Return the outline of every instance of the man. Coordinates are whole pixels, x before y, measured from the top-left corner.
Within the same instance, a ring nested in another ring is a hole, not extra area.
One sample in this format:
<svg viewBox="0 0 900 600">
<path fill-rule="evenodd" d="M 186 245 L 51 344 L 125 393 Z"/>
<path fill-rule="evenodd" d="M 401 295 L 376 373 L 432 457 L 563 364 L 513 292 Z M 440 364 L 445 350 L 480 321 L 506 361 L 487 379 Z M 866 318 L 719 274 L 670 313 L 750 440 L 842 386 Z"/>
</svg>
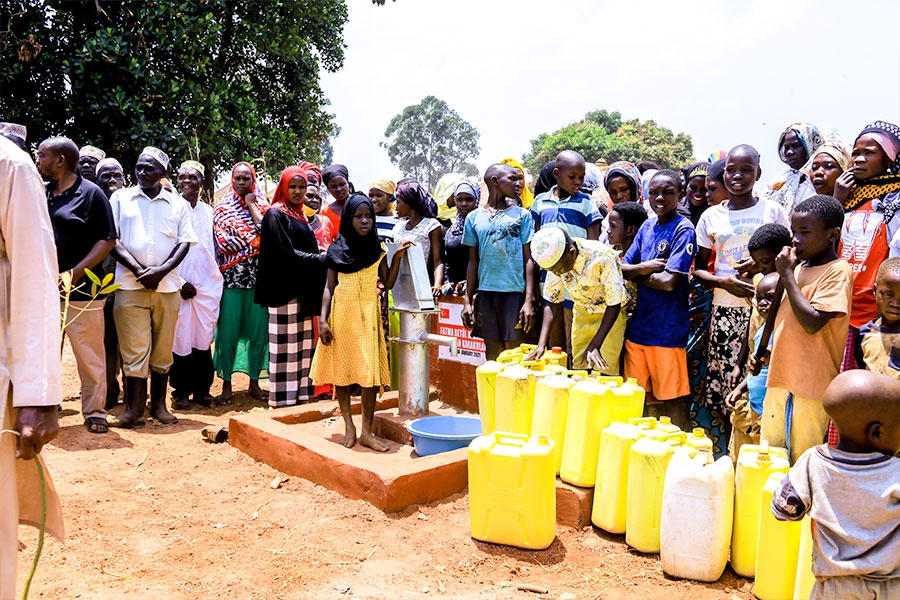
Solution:
<svg viewBox="0 0 900 600">
<path fill-rule="evenodd" d="M 104 159 L 106 155 L 104 151 L 96 147 L 89 145 L 85 145 L 79 151 L 80 157 L 78 163 L 78 169 L 83 177 L 93 183 L 96 183 L 96 169 L 100 160 Z"/>
<path fill-rule="evenodd" d="M 27 130 L 25 126 L 19 124 L 6 122 L 0 122 L 0 135 L 15 143 L 20 149 L 27 153 L 28 151 L 26 142 Z"/>
<path fill-rule="evenodd" d="M 92 283 L 85 273 L 88 268 L 101 280 L 106 276 L 100 265 L 115 245 L 116 234 L 109 202 L 100 188 L 75 171 L 79 161 L 78 147 L 67 137 L 52 137 L 43 141 L 38 148 L 37 169 L 48 180 L 47 201 L 54 232 L 58 263 L 62 272 L 70 272 L 72 279 L 72 289 L 69 296 L 68 308 L 61 299 L 61 309 L 65 311 L 64 324 L 75 357 L 81 383 L 82 412 L 86 428 L 92 433 L 107 433 L 107 416 L 105 405 L 107 389 L 104 338 L 104 322 L 101 308 L 103 300 L 94 301 L 91 292 Z"/>
<path fill-rule="evenodd" d="M 107 387 L 105 409 L 108 411 L 117 405 L 121 389 L 118 379 L 118 374 L 121 367 L 121 361 L 119 353 L 118 340 L 113 313 L 115 293 L 107 294 L 103 309 L 104 317 L 104 339 L 106 367 Z M 96 169 L 97 184 L 109 199 L 115 191 L 124 187 L 125 182 L 123 169 L 119 161 L 114 158 L 107 157 L 98 162 Z M 105 273 L 115 272 L 116 262 L 111 253 L 101 264 Z"/>
<path fill-rule="evenodd" d="M 0 599 L 16 598 L 16 566 L 18 550 L 18 523 L 35 524 L 41 521 L 41 488 L 35 455 L 58 434 L 57 408 L 61 402 L 58 270 L 52 230 L 40 177 L 30 157 L 5 137 L 0 136 L 0 284 L 4 291 L 0 296 L 0 394 L 0 429 L 17 431 L 19 435 L 0 433 Z M 50 480 L 45 472 L 48 515 L 46 530 L 62 541 L 63 531 L 60 504 Z"/>
<path fill-rule="evenodd" d="M 143 424 L 147 393 L 147 380 L 150 376 L 150 416 L 162 424 L 171 424 L 178 421 L 166 408 L 168 373 L 173 361 L 173 339 L 180 303 L 181 280 L 174 270 L 183 260 L 189 249 L 197 240 L 191 224 L 190 206 L 179 195 L 164 188 L 161 181 L 168 171 L 169 161 L 167 154 L 156 148 L 146 146 L 138 158 L 135 169 L 138 185 L 116 191 L 110 201 L 119 238 L 112 255 L 117 259 L 116 281 L 122 285 L 116 293 L 114 313 L 126 382 L 126 410 L 117 418 L 109 418 L 109 425 L 116 427 L 132 428 Z"/>
<path fill-rule="evenodd" d="M 209 407 L 213 400 L 209 390 L 215 376 L 211 350 L 223 289 L 223 279 L 215 258 L 212 209 L 209 204 L 199 201 L 199 195 L 203 187 L 205 171 L 203 165 L 195 161 L 185 161 L 180 167 L 177 174 L 177 186 L 182 195 L 189 202 L 193 229 L 200 243 L 191 248 L 178 270 L 183 283 L 180 292 L 182 300 L 177 320 L 171 381 L 173 389 L 173 409 L 184 410 L 190 407 L 189 397 L 193 395 L 193 402 Z"/>
</svg>

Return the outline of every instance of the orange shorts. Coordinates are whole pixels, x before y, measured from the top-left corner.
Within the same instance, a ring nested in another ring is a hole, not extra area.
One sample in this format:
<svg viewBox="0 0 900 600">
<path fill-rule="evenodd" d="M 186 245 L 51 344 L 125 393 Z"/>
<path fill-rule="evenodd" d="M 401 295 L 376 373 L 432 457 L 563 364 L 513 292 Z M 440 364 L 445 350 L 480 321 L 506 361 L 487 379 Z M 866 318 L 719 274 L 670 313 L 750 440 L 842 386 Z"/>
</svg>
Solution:
<svg viewBox="0 0 900 600">
<path fill-rule="evenodd" d="M 626 340 L 624 347 L 624 375 L 628 378 L 635 378 L 640 386 L 647 391 L 649 401 L 651 394 L 654 400 L 660 401 L 676 399 L 690 394 L 687 368 L 686 349 L 640 345 Z"/>
</svg>

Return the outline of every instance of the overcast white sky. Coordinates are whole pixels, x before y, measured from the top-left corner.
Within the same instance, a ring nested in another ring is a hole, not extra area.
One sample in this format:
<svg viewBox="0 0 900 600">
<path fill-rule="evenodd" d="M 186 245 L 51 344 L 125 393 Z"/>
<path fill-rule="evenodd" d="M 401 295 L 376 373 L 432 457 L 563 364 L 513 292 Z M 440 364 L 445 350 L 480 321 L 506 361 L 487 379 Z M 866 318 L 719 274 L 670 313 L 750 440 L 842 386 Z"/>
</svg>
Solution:
<svg viewBox="0 0 900 600">
<path fill-rule="evenodd" d="M 346 47 L 344 67 L 337 73 L 323 73 L 322 85 L 342 132 L 334 142 L 335 162 L 346 164 L 358 190 L 377 177 L 401 175 L 379 145 L 391 117 L 430 94 L 442 99 L 480 132 L 481 154 L 476 162 L 481 169 L 510 155 L 518 159 L 530 149 L 530 139 L 579 120 L 591 109 L 619 110 L 625 118 L 652 119 L 664 127 L 693 136 L 695 157 L 705 158 L 711 151 L 749 142 L 762 152 L 763 182 L 783 168 L 776 151 L 778 134 L 793 121 L 810 121 L 827 137 L 834 128 L 850 143 L 862 127 L 876 118 L 900 124 L 900 38 L 896 33 L 900 12 L 899 0 L 634 0 L 604 1 L 574 0 L 501 2 L 488 0 L 399 0 L 377 7 L 368 0 L 348 0 L 349 20 L 344 33 Z"/>
</svg>

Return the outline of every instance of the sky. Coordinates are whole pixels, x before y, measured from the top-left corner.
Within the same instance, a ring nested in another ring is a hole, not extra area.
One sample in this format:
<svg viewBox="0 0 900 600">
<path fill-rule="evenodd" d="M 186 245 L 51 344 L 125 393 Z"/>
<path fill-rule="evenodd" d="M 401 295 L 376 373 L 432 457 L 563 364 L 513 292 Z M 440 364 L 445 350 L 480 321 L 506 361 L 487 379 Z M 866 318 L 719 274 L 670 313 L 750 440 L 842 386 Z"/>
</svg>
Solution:
<svg viewBox="0 0 900 600">
<path fill-rule="evenodd" d="M 748 142 L 762 153 L 763 182 L 785 168 L 777 156 L 777 139 L 785 127 L 796 120 L 814 123 L 827 138 L 834 132 L 851 143 L 861 129 L 876 118 L 900 124 L 900 40 L 888 24 L 900 23 L 900 3 L 896 0 L 640 0 L 620 1 L 574 0 L 501 2 L 485 0 L 389 0 L 382 7 L 365 0 L 348 0 L 349 20 L 344 30 L 345 64 L 337 73 L 322 72 L 321 84 L 342 133 L 333 141 L 335 162 L 347 165 L 356 188 L 364 190 L 374 178 L 402 176 L 379 144 L 392 117 L 431 94 L 444 101 L 480 132 L 478 166 L 482 170 L 508 156 L 519 159 L 530 150 L 530 140 L 582 119 L 587 112 L 599 109 L 618 110 L 625 119 L 654 120 L 658 125 L 693 136 L 695 158 L 705 158 L 713 151 Z"/>
</svg>

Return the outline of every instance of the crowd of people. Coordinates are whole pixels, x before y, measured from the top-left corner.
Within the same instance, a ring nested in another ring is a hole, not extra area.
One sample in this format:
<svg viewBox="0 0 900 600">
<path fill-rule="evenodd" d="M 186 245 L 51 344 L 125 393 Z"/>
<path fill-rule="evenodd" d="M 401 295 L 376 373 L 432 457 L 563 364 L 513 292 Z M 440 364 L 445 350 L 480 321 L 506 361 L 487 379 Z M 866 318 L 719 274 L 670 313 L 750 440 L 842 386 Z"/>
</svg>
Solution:
<svg viewBox="0 0 900 600">
<path fill-rule="evenodd" d="M 321 167 L 305 161 L 284 168 L 271 199 L 262 192 L 252 163 L 234 164 L 227 193 L 212 206 L 200 198 L 207 175 L 202 164 L 189 160 L 174 169 L 161 149 L 145 147 L 133 168 L 137 185 L 126 188 L 124 167 L 100 149 L 55 136 L 38 144 L 35 163 L 44 180 L 60 272 L 69 272 L 76 287 L 67 304 L 72 323 L 66 328 L 78 367 L 85 426 L 95 433 L 144 423 L 149 380 L 149 416 L 162 424 L 175 423 L 165 398 L 171 377 L 173 411 L 209 404 L 214 372 L 223 381 L 222 403 L 232 399 L 232 373 L 248 373 L 251 393 L 275 408 L 332 396 L 339 401 L 347 428 L 342 444 L 388 449 L 371 431 L 376 394 L 391 384 L 388 308 L 402 255 L 415 247 L 427 263 L 434 297 L 461 296 L 463 323 L 485 342 L 487 360 L 525 341 L 537 344 L 532 359 L 555 345 L 567 350 L 570 368 L 635 378 L 647 392 L 647 414 L 670 417 L 676 425 L 704 427 L 715 443 L 715 454 L 736 456 L 742 445 L 762 441 L 788 448 L 793 462 L 827 439 L 837 452 L 899 451 L 898 431 L 868 447 L 848 422 L 845 394 L 833 400 L 832 382 L 845 388 L 840 372 L 861 369 L 892 379 L 871 384 L 889 395 L 900 376 L 900 171 L 900 126 L 877 120 L 861 130 L 851 144 L 827 139 L 811 123 L 791 123 L 776 142 L 785 169 L 756 192 L 761 175 L 758 149 L 742 144 L 675 171 L 646 161 L 590 162 L 568 149 L 542 168 L 530 190 L 523 166 L 511 157 L 490 166 L 481 178 L 447 174 L 432 193 L 415 179 L 379 179 L 358 191 L 344 165 Z M 111 280 L 121 286 L 91 312 L 90 281 Z M 0 132 L 27 151 L 24 127 L 0 123 Z M 364 418 L 359 436 L 351 418 L 350 395 L 360 395 Z M 119 401 L 118 371 L 123 373 L 125 410 L 116 418 L 107 413 Z M 388 262 L 385 241 L 397 244 L 393 260 Z M 797 507 L 796 489 L 783 496 Z M 884 429 L 900 427 L 885 415 Z M 258 383 L 268 374 L 267 393 Z"/>
</svg>

